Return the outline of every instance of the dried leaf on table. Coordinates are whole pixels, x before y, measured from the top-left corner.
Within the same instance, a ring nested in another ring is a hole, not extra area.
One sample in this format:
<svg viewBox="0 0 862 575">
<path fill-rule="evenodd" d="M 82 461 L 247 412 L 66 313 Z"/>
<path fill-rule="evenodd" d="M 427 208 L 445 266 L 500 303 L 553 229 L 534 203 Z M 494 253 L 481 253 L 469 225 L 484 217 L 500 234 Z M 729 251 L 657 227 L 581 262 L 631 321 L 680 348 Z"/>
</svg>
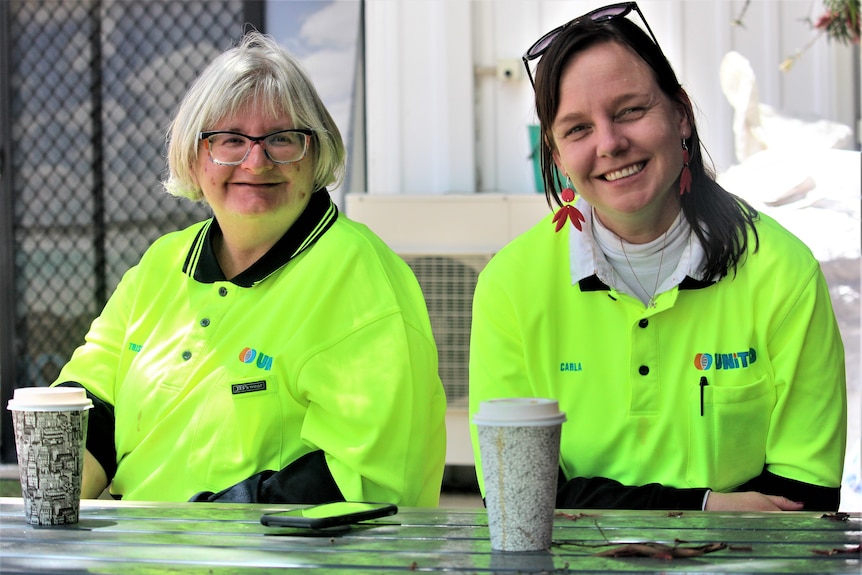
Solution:
<svg viewBox="0 0 862 575">
<path fill-rule="evenodd" d="M 653 542 L 644 542 L 619 545 L 595 554 L 596 556 L 613 557 L 650 557 L 662 559 L 697 557 L 709 553 L 721 550 L 727 547 L 725 543 L 713 543 L 696 546 L 671 546 Z"/>
<path fill-rule="evenodd" d="M 813 549 L 812 552 L 819 555 L 825 555 L 830 556 L 840 554 L 851 554 L 862 555 L 862 545 L 856 545 L 855 547 L 843 548 L 835 548 L 828 550 Z"/>
<path fill-rule="evenodd" d="M 844 522 L 849 520 L 849 514 L 844 512 L 837 512 L 833 513 L 827 513 L 821 516 L 822 518 L 834 521 L 840 521 Z"/>
</svg>

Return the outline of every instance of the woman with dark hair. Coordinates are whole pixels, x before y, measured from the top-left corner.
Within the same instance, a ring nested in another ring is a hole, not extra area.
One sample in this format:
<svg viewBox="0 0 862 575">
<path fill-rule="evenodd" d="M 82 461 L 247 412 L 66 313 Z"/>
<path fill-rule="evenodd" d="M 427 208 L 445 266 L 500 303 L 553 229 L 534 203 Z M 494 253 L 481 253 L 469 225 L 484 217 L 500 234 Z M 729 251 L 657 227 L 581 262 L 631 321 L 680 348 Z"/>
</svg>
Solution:
<svg viewBox="0 0 862 575">
<path fill-rule="evenodd" d="M 820 265 L 803 243 L 772 220 L 720 187 L 706 164 L 691 103 L 635 2 L 629 2 L 596 9 L 544 35 L 523 56 L 533 86 L 541 132 L 541 163 L 548 201 L 557 211 L 499 252 L 480 275 L 474 298 L 470 366 L 470 409 L 473 414 L 481 401 L 497 397 L 534 396 L 556 398 L 568 417 L 561 440 L 558 508 L 634 508 L 736 510 L 837 510 L 846 438 L 846 396 L 843 346 Z M 477 470 L 481 486 L 481 462 L 476 449 Z M 628 18 L 639 15 L 644 29 Z"/>
</svg>

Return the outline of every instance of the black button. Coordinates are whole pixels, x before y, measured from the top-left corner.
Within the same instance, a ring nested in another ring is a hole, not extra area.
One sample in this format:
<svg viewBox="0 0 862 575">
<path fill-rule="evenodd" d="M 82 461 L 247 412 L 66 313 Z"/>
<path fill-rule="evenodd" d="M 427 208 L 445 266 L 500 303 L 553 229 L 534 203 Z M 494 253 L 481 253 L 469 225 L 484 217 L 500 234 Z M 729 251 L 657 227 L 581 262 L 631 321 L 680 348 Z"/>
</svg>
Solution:
<svg viewBox="0 0 862 575">
<path fill-rule="evenodd" d="M 223 297 L 227 295 L 228 291 L 226 287 L 220 287 L 219 290 L 219 295 Z"/>
<path fill-rule="evenodd" d="M 200 321 L 200 325 L 203 327 L 207 327 L 210 325 L 210 321 L 208 318 L 204 318 Z"/>
<path fill-rule="evenodd" d="M 649 369 L 648 366 L 643 365 L 639 367 L 639 370 L 638 370 L 641 375 L 646 375 L 649 373 Z"/>
<path fill-rule="evenodd" d="M 187 361 L 190 359 L 191 359 L 192 355 L 190 351 L 184 351 L 182 354 L 182 358 Z"/>
<path fill-rule="evenodd" d="M 645 328 L 647 327 L 649 323 L 648 319 L 641 319 L 638 324 L 640 328 Z"/>
</svg>

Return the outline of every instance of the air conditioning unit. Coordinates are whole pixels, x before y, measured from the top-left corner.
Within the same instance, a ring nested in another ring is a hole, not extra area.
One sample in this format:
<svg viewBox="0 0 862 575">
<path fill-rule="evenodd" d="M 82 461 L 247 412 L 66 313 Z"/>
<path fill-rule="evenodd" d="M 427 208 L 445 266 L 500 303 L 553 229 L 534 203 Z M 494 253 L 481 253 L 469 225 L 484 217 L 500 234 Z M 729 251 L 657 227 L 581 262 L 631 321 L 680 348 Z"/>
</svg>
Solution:
<svg viewBox="0 0 862 575">
<path fill-rule="evenodd" d="M 484 194 L 398 195 L 351 194 L 345 196 L 345 212 L 351 219 L 366 224 L 404 259 L 416 275 L 426 300 L 439 357 L 439 373 L 445 389 L 448 403 L 446 419 L 448 441 L 446 460 L 447 465 L 473 465 L 473 455 L 469 433 L 468 408 L 468 370 L 472 299 L 478 275 L 494 254 L 511 240 L 531 227 L 551 211 L 542 194 Z"/>
</svg>

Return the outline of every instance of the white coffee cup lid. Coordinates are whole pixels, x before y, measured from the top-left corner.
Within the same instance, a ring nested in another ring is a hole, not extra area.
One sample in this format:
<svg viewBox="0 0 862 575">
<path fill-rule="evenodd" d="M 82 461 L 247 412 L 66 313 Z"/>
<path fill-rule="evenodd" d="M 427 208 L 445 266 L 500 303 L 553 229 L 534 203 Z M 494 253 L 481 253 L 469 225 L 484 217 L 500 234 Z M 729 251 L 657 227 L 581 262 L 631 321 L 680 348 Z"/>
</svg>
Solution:
<svg viewBox="0 0 862 575">
<path fill-rule="evenodd" d="M 15 411 L 67 411 L 93 408 L 93 402 L 87 397 L 85 389 L 70 387 L 27 387 L 15 389 L 13 397 L 8 403 L 8 409 Z"/>
<path fill-rule="evenodd" d="M 557 400 L 542 398 L 502 398 L 484 401 L 480 403 L 478 412 L 473 416 L 473 422 L 477 425 L 500 426 L 548 426 L 560 424 L 566 421 L 565 413 L 560 412 Z"/>
</svg>

